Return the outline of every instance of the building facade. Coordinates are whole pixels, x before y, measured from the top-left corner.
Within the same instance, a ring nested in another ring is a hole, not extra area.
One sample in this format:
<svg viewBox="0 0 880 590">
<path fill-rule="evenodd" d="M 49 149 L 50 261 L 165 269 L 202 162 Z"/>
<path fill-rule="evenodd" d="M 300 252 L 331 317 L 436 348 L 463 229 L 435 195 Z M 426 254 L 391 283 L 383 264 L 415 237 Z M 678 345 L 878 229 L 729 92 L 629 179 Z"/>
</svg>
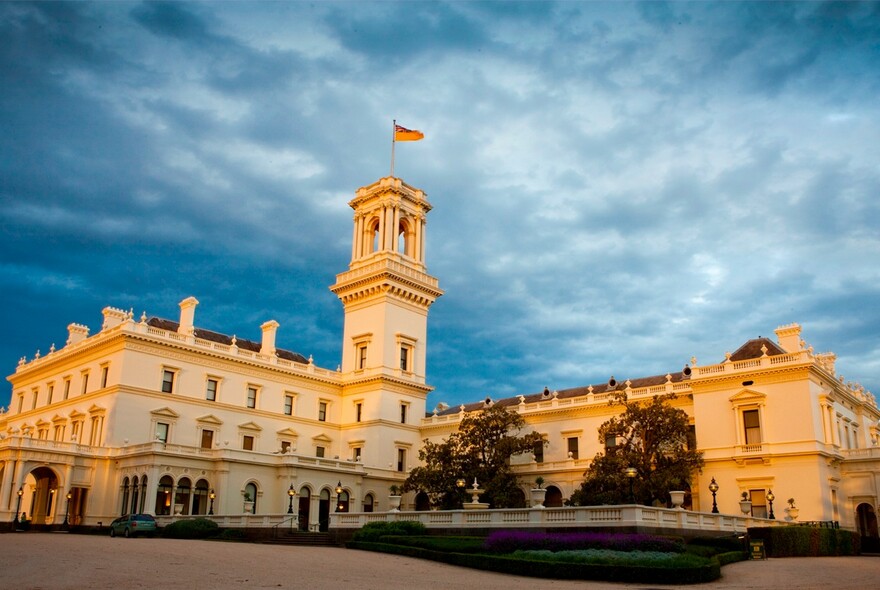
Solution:
<svg viewBox="0 0 880 590">
<path fill-rule="evenodd" d="M 611 390 L 623 390 L 633 398 L 675 391 L 675 404 L 688 413 L 707 464 L 690 491 L 689 508 L 708 512 L 713 503 L 707 487 L 713 478 L 719 487 L 716 499 L 721 512 L 738 513 L 741 492 L 750 496 L 754 516 L 769 515 L 768 491 L 776 493 L 778 518 L 792 496 L 803 520 L 831 521 L 875 535 L 880 478 L 879 411 L 871 393 L 835 374 L 833 353 L 817 354 L 802 342 L 797 324 L 777 329 L 777 342 L 761 338 L 749 341 L 718 364 L 693 365 L 671 374 L 486 401 L 426 412 L 427 313 L 442 291 L 425 266 L 425 222 L 431 206 L 423 192 L 391 176 L 358 190 L 350 204 L 354 211 L 351 262 L 331 288 L 344 305 L 342 361 L 337 370 L 316 367 L 310 358 L 275 347 L 279 324 L 271 319 L 262 324 L 259 342 L 196 327 L 198 301 L 193 296 L 180 302 L 180 317 L 171 320 L 105 307 L 101 329 L 91 336 L 86 325 L 70 324 L 65 346 L 21 362 L 11 376 L 11 405 L 0 417 L 0 517 L 10 521 L 23 513 L 36 524 L 108 522 L 123 513 L 241 515 L 244 526 L 268 526 L 293 517 L 301 529 L 326 529 L 331 511 L 374 511 L 391 509 L 390 488 L 403 482 L 424 439 L 440 440 L 454 431 L 463 415 L 497 402 L 523 415 L 528 426 L 545 436 L 547 447 L 514 460 L 525 497 L 537 476 L 545 478 L 548 505 L 560 505 L 580 484 L 591 457 L 603 448 L 596 431 L 616 410 L 607 404 Z M 426 508 L 423 496 L 404 497 L 403 509 Z"/>
</svg>

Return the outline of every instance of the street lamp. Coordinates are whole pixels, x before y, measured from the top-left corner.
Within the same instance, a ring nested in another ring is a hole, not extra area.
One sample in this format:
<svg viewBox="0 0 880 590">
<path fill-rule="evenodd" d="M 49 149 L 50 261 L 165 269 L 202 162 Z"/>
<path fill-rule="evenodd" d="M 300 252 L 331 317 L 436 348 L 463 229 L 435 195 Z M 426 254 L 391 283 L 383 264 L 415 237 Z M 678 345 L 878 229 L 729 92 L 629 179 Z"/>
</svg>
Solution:
<svg viewBox="0 0 880 590">
<path fill-rule="evenodd" d="M 209 496 L 210 500 L 210 505 L 208 514 L 210 515 L 214 515 L 213 507 L 216 496 L 214 489 L 211 489 Z"/>
<path fill-rule="evenodd" d="M 15 516 L 13 524 L 13 530 L 17 530 L 20 522 L 19 519 L 20 509 L 22 498 L 24 492 L 21 486 L 17 492 L 18 499 L 17 500 L 17 504 Z"/>
<path fill-rule="evenodd" d="M 716 481 L 713 476 L 709 485 L 709 490 L 711 491 L 713 498 L 713 506 L 711 512 L 716 514 L 720 512 L 717 507 L 716 498 L 716 494 L 719 489 L 719 486 Z"/>
<path fill-rule="evenodd" d="M 337 501 L 336 512 L 342 512 L 341 499 L 341 495 L 343 491 L 342 485 L 340 480 L 335 489 L 337 497 Z"/>
<path fill-rule="evenodd" d="M 69 492 L 67 492 L 67 506 L 64 507 L 64 522 L 63 524 L 64 528 L 67 528 L 67 518 L 70 513 L 70 499 L 73 498 L 73 494 Z"/>
<path fill-rule="evenodd" d="M 776 496 L 772 492 L 772 490 L 768 490 L 766 497 L 769 503 L 769 514 L 768 519 L 775 519 L 773 508 L 773 502 Z"/>
<path fill-rule="evenodd" d="M 293 499 L 296 494 L 293 484 L 291 483 L 287 492 L 289 499 L 289 505 L 287 513 L 289 514 L 293 514 Z"/>
<path fill-rule="evenodd" d="M 629 479 L 630 495 L 631 504 L 635 504 L 634 494 L 633 489 L 633 484 L 634 480 L 637 475 L 637 469 L 634 467 L 627 467 L 624 472 Z"/>
</svg>

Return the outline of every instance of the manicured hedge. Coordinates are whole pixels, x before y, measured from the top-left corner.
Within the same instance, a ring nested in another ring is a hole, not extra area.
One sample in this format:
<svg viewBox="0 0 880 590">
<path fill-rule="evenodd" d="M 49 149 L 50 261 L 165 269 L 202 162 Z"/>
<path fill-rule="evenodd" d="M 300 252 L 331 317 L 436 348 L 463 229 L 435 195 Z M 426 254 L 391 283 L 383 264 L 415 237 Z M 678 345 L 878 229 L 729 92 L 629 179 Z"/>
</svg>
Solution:
<svg viewBox="0 0 880 590">
<path fill-rule="evenodd" d="M 517 550 L 542 550 L 557 551 L 587 549 L 606 549 L 618 551 L 640 551 L 683 552 L 685 548 L 682 539 L 643 534 L 606 533 L 592 532 L 558 533 L 549 533 L 529 531 L 513 531 L 503 530 L 491 533 L 486 539 L 485 546 L 487 551 L 493 553 L 511 553 Z"/>
<path fill-rule="evenodd" d="M 219 534 L 219 528 L 217 524 L 210 520 L 202 518 L 177 521 L 163 527 L 162 532 L 163 537 L 182 539 L 202 539 Z"/>
<path fill-rule="evenodd" d="M 434 536 L 398 536 L 388 535 L 381 537 L 381 542 L 398 545 L 402 545 L 445 552 L 462 553 L 479 553 L 484 551 L 484 537 Z"/>
<path fill-rule="evenodd" d="M 358 541 L 376 541 L 385 536 L 394 535 L 398 536 L 425 535 L 427 531 L 425 525 L 417 521 L 398 521 L 394 522 L 376 522 L 367 524 L 353 534 L 353 540 Z"/>
<path fill-rule="evenodd" d="M 748 529 L 749 537 L 753 539 L 763 539 L 766 553 L 770 557 L 790 557 L 856 555 L 860 553 L 860 537 L 856 532 L 829 528 L 819 528 L 804 526 L 790 526 L 786 527 L 757 527 Z"/>
<path fill-rule="evenodd" d="M 550 579 L 568 579 L 663 584 L 679 584 L 702 583 L 712 581 L 720 577 L 720 565 L 716 559 L 707 560 L 705 564 L 700 566 L 676 568 L 598 565 L 577 564 L 516 559 L 509 556 L 492 554 L 469 554 L 445 552 L 415 547 L 390 544 L 352 541 L 347 544 L 348 548 L 376 551 L 432 560 L 449 564 L 516 575 Z"/>
</svg>

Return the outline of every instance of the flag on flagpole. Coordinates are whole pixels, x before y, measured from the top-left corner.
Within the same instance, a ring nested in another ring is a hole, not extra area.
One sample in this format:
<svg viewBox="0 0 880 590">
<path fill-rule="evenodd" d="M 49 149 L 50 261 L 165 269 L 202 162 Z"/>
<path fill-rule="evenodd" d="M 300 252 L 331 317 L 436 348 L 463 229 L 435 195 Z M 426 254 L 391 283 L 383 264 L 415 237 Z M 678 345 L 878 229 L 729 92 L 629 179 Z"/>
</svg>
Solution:
<svg viewBox="0 0 880 590">
<path fill-rule="evenodd" d="M 424 138 L 424 134 L 417 130 L 411 130 L 396 124 L 395 123 L 394 138 L 395 141 L 418 141 Z"/>
</svg>

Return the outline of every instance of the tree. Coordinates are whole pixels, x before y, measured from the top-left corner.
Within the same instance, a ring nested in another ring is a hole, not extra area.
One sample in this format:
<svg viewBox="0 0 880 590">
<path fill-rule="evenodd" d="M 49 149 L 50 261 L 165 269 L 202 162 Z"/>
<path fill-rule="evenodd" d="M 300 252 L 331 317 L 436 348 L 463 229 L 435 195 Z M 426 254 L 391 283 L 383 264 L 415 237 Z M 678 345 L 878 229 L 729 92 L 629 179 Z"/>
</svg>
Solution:
<svg viewBox="0 0 880 590">
<path fill-rule="evenodd" d="M 571 497 L 570 502 L 579 505 L 618 504 L 630 502 L 630 484 L 636 502 L 650 505 L 655 502 L 666 504 L 669 490 L 688 490 L 694 472 L 701 470 L 703 463 L 702 452 L 695 449 L 693 441 L 689 444 L 689 424 L 687 414 L 682 410 L 672 407 L 668 402 L 676 398 L 675 394 L 656 395 L 648 402 L 629 400 L 624 392 L 619 392 L 609 403 L 623 407 L 623 413 L 605 422 L 599 429 L 599 441 L 606 449 L 596 455 L 585 475 L 585 480 Z M 630 467 L 636 469 L 634 478 L 627 477 L 626 470 Z"/>
<path fill-rule="evenodd" d="M 480 501 L 488 502 L 494 507 L 514 507 L 523 498 L 518 488 L 516 478 L 510 467 L 510 458 L 533 450 L 536 444 L 545 444 L 540 434 L 533 432 L 523 435 L 519 434 L 525 424 L 523 417 L 496 404 L 480 412 L 471 412 L 462 419 L 457 430 L 442 442 L 434 443 L 426 440 L 419 453 L 420 465 L 412 470 L 404 483 L 404 491 L 425 491 L 429 496 L 433 505 L 445 509 L 460 508 L 466 497 L 464 490 L 456 485 L 456 480 L 463 479 L 469 488 L 475 478 L 484 492 Z"/>
</svg>

